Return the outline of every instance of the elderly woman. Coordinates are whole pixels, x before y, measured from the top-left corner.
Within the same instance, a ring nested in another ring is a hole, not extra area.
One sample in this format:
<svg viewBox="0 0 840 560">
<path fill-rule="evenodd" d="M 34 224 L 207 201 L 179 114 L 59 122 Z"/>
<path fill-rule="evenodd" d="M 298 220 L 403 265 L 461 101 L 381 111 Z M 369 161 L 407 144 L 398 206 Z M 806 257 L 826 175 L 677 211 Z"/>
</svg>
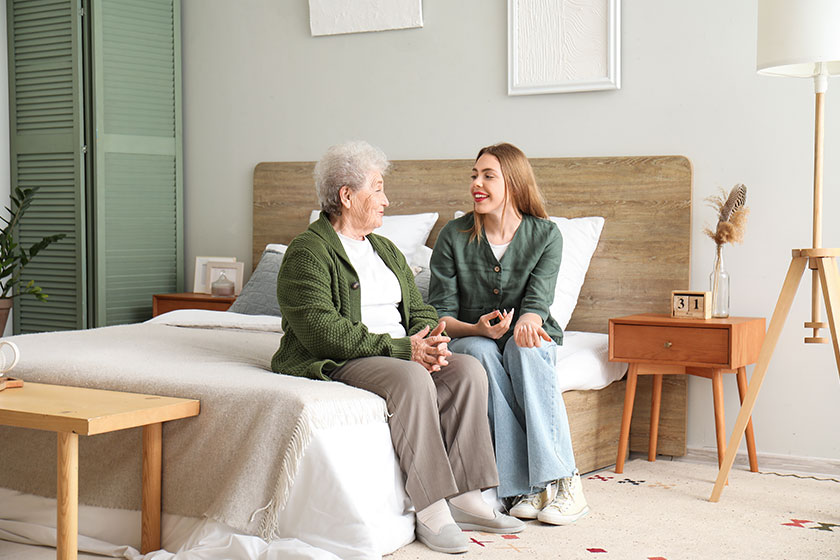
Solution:
<svg viewBox="0 0 840 560">
<path fill-rule="evenodd" d="M 285 334 L 271 364 L 274 372 L 338 381 L 379 394 L 386 401 L 393 444 L 406 480 L 406 491 L 417 513 L 416 534 L 421 541 L 434 550 L 451 553 L 466 552 L 468 540 L 459 529 L 471 529 L 507 533 L 522 531 L 523 522 L 497 512 L 481 498 L 481 490 L 499 484 L 487 418 L 487 376 L 476 358 L 450 353 L 435 309 L 423 302 L 404 257 L 392 242 L 371 232 L 381 225 L 387 202 L 383 178 L 389 164 L 382 151 L 364 142 L 352 142 L 330 148 L 315 167 L 315 182 L 322 210 L 319 219 L 290 243 L 279 272 L 277 290 Z"/>
</svg>

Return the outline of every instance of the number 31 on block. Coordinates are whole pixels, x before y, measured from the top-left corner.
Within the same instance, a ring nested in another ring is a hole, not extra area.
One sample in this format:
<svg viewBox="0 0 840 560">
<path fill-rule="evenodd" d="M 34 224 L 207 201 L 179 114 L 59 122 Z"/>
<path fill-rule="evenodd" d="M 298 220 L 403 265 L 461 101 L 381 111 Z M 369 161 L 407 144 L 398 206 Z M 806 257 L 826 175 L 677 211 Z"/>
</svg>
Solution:
<svg viewBox="0 0 840 560">
<path fill-rule="evenodd" d="M 686 318 L 709 319 L 711 316 L 711 292 L 697 291 L 672 291 L 671 296 L 671 317 Z"/>
</svg>

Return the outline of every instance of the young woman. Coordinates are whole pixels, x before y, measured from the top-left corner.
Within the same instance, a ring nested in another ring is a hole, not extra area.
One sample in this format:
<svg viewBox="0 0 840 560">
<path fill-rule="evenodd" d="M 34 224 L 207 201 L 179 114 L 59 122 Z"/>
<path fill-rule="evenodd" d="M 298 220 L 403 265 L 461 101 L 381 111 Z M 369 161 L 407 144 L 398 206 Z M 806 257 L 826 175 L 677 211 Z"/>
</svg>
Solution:
<svg viewBox="0 0 840 560">
<path fill-rule="evenodd" d="M 572 523 L 589 512 L 575 464 L 565 406 L 556 389 L 555 346 L 562 343 L 563 331 L 549 313 L 562 254 L 562 237 L 557 227 L 548 218 L 531 166 L 523 152 L 511 144 L 503 143 L 480 149 L 472 173 L 470 189 L 474 211 L 449 222 L 439 234 L 431 261 L 430 301 L 446 326 L 450 351 L 472 355 L 482 363 L 489 377 L 489 417 L 500 481 L 498 497 L 514 499 L 511 515 L 560 525 Z"/>
</svg>

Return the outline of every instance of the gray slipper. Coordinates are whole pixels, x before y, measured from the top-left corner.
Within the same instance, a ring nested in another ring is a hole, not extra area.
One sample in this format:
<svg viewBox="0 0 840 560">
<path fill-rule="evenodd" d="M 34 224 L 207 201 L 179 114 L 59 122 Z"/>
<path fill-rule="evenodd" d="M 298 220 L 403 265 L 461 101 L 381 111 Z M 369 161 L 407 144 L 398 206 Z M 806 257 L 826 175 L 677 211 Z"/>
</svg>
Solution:
<svg viewBox="0 0 840 560">
<path fill-rule="evenodd" d="M 520 532 L 525 529 L 525 523 L 518 519 L 495 511 L 495 519 L 489 519 L 480 517 L 465 511 L 457 507 L 450 503 L 449 507 L 453 518 L 461 529 L 483 531 L 483 532 L 509 534 Z"/>
<path fill-rule="evenodd" d="M 418 539 L 431 549 L 435 551 L 453 554 L 465 553 L 468 549 L 469 540 L 462 532 L 460 528 L 454 524 L 449 524 L 444 526 L 439 533 L 434 533 L 426 526 L 418 520 L 416 522 L 416 535 Z"/>
</svg>

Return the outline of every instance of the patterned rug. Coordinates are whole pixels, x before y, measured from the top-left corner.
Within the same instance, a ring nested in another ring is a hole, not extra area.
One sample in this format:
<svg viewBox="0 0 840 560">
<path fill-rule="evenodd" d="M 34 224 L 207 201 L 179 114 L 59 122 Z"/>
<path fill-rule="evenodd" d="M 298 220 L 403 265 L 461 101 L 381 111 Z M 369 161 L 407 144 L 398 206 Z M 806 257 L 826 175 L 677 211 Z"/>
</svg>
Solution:
<svg viewBox="0 0 840 560">
<path fill-rule="evenodd" d="M 840 559 L 840 482 L 732 470 L 719 503 L 708 502 L 717 474 L 717 465 L 662 460 L 652 463 L 636 458 L 627 463 L 621 476 L 607 469 L 583 477 L 584 491 L 592 511 L 572 526 L 558 527 L 531 521 L 524 532 L 514 535 L 499 535 L 470 531 L 470 550 L 464 558 L 545 558 L 599 560 L 632 559 L 646 560 L 779 559 L 791 560 Z M 415 542 L 386 557 L 391 560 L 439 559 L 446 557 Z"/>
</svg>

